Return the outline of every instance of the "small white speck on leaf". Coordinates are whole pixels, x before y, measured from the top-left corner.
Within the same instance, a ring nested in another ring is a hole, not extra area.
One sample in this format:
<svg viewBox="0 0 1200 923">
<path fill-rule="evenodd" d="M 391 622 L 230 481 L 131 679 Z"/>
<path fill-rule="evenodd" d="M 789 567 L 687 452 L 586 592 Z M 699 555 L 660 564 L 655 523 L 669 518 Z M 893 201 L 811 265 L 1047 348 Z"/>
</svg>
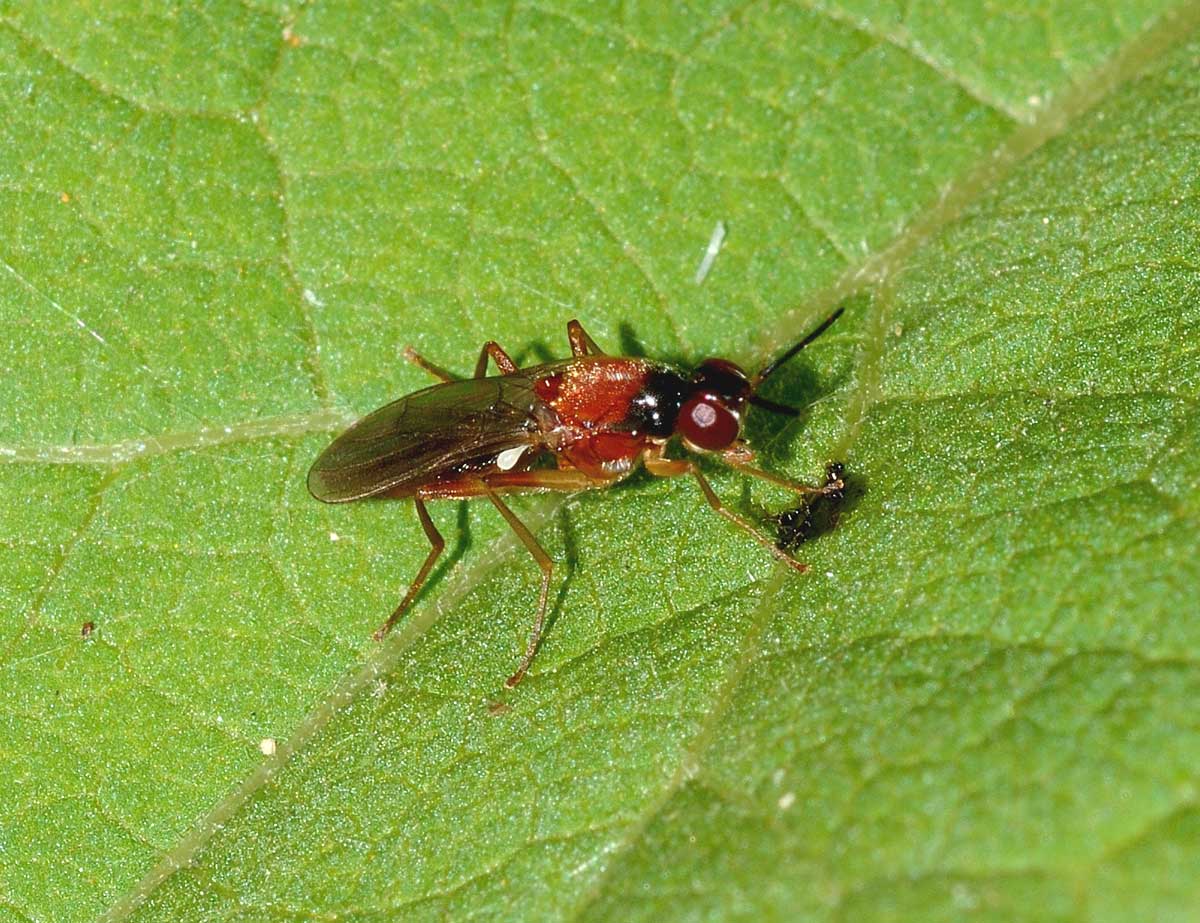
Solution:
<svg viewBox="0 0 1200 923">
<path fill-rule="evenodd" d="M 275 754 L 277 747 L 276 740 L 273 738 L 265 738 L 260 741 L 259 746 L 260 752 L 266 756 L 271 756 Z"/>
<path fill-rule="evenodd" d="M 339 534 L 333 531 L 330 531 L 329 534 L 330 541 L 335 542 L 340 540 Z"/>
<path fill-rule="evenodd" d="M 306 302 L 315 307 L 323 307 L 324 304 L 311 289 L 303 289 L 302 295 Z"/>
<path fill-rule="evenodd" d="M 724 221 L 718 221 L 715 226 L 703 257 L 694 277 L 695 284 L 701 285 L 709 273 L 714 262 L 720 250 L 726 235 L 726 227 Z"/>
<path fill-rule="evenodd" d="M 778 807 L 781 811 L 785 811 L 792 807 L 796 800 L 796 796 L 794 792 L 787 792 L 778 799 Z"/>
<path fill-rule="evenodd" d="M 978 907 L 979 901 L 973 889 L 967 885 L 960 882 L 954 885 L 951 890 L 951 896 L 953 904 L 958 908 L 964 910 L 971 910 Z"/>
</svg>

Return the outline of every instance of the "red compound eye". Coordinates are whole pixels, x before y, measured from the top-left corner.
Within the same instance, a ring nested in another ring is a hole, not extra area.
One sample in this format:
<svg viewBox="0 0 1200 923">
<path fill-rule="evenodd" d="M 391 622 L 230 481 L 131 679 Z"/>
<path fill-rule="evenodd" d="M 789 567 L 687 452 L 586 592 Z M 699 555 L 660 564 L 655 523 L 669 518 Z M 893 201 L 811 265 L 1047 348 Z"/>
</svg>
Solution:
<svg viewBox="0 0 1200 923">
<path fill-rule="evenodd" d="M 739 416 L 719 401 L 708 395 L 700 395 L 685 402 L 681 409 L 677 423 L 677 430 L 686 440 L 697 448 L 708 451 L 716 451 L 727 448 L 737 439 L 740 431 Z"/>
</svg>

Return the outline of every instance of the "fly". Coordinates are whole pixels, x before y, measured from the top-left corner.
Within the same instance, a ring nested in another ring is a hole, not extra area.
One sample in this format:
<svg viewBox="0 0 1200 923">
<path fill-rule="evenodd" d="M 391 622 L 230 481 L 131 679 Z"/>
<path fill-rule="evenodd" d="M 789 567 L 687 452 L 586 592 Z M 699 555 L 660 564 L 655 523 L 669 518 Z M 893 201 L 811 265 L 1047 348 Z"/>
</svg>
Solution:
<svg viewBox="0 0 1200 923">
<path fill-rule="evenodd" d="M 737 470 L 788 489 L 805 498 L 835 496 L 844 488 L 839 465 L 820 487 L 799 483 L 752 466 L 754 455 L 741 435 L 748 405 L 794 416 L 798 410 L 757 396 L 762 383 L 833 324 L 842 313 L 840 308 L 798 343 L 751 377 L 729 360 L 709 358 L 690 373 L 660 362 L 605 355 L 576 319 L 566 325 L 573 358 L 520 369 L 494 340 L 484 344 L 471 379 L 460 379 L 407 348 L 406 357 L 442 381 L 370 413 L 336 438 L 311 466 L 307 482 L 312 496 L 326 503 L 342 503 L 370 497 L 411 498 L 431 548 L 401 602 L 373 636 L 380 641 L 411 606 L 446 544 L 426 509 L 426 501 L 487 497 L 530 553 L 542 574 L 532 631 L 518 667 L 505 683 L 510 689 L 521 681 L 535 657 L 544 627 L 553 562 L 532 533 L 503 500 L 504 493 L 571 492 L 609 487 L 642 466 L 655 477 L 692 476 L 712 510 L 736 525 L 783 563 L 802 573 L 808 567 L 787 555 L 787 549 L 723 504 L 693 459 L 667 458 L 668 443 L 677 435 L 688 453 L 710 455 Z M 501 374 L 487 376 L 489 357 Z M 538 467 L 544 459 L 553 459 L 555 467 Z"/>
</svg>

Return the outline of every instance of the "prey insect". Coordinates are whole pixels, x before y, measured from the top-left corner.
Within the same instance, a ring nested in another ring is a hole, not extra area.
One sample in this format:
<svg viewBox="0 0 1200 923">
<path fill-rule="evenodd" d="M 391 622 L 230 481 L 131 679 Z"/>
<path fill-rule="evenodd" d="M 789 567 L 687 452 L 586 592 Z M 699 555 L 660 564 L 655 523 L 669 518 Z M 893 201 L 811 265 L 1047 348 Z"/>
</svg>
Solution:
<svg viewBox="0 0 1200 923">
<path fill-rule="evenodd" d="M 840 508 L 845 498 L 844 466 L 839 462 L 832 462 L 827 465 L 823 492 L 815 496 L 803 498 L 797 506 L 770 517 L 777 529 L 776 546 L 783 551 L 794 552 L 799 545 L 811 539 L 819 532 L 836 526 L 841 512 Z"/>
<path fill-rule="evenodd" d="M 742 436 L 747 405 L 794 416 L 799 411 L 758 396 L 762 383 L 833 324 L 842 313 L 839 308 L 807 336 L 752 376 L 727 359 L 706 359 L 690 374 L 663 362 L 605 355 L 576 319 L 567 324 L 572 358 L 520 369 L 494 340 L 484 344 L 471 379 L 459 379 L 407 348 L 406 357 L 442 381 L 382 407 L 348 428 L 317 458 L 308 474 L 308 489 L 316 499 L 334 504 L 372 497 L 411 498 L 431 548 L 401 602 L 373 636 L 380 640 L 412 605 L 446 544 L 427 512 L 426 501 L 486 497 L 510 526 L 541 569 L 541 583 L 531 632 L 520 663 L 505 684 L 511 688 L 521 681 L 535 657 L 544 628 L 553 562 L 534 535 L 503 500 L 504 493 L 574 492 L 611 486 L 642 466 L 655 477 L 692 476 L 711 509 L 745 532 L 779 560 L 801 573 L 808 568 L 720 499 L 693 458 L 668 458 L 667 445 L 676 435 L 689 453 L 711 455 L 733 468 L 806 497 L 830 495 L 842 490 L 841 478 L 830 477 L 822 487 L 802 484 L 752 466 L 754 454 Z M 501 374 L 487 376 L 489 358 Z"/>
</svg>

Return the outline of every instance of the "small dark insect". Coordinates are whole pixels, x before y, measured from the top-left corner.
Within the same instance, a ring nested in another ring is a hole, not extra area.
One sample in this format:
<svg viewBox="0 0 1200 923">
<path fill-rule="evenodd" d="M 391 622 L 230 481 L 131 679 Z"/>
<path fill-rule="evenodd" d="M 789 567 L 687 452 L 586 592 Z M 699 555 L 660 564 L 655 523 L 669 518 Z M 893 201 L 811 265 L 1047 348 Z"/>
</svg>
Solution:
<svg viewBox="0 0 1200 923">
<path fill-rule="evenodd" d="M 844 466 L 839 462 L 832 462 L 827 466 L 825 483 L 821 493 L 813 497 L 804 499 L 801 503 L 772 517 L 777 527 L 776 547 L 784 551 L 791 552 L 818 532 L 819 523 L 823 531 L 836 525 L 842 502 L 845 498 Z"/>
<path fill-rule="evenodd" d="M 426 500 L 488 498 L 537 562 L 543 575 L 532 630 L 521 662 L 505 685 L 511 688 L 521 681 L 535 656 L 543 630 L 553 563 L 538 541 L 502 499 L 502 494 L 517 492 L 573 492 L 610 486 L 629 475 L 640 462 L 652 476 L 692 475 L 710 506 L 795 570 L 807 570 L 766 535 L 721 502 L 694 460 L 666 458 L 667 444 L 676 434 L 691 453 L 710 453 L 737 470 L 808 496 L 829 494 L 841 488 L 830 483 L 817 487 L 795 482 L 751 466 L 754 455 L 741 436 L 747 404 L 794 416 L 798 410 L 758 397 L 758 388 L 773 372 L 823 333 L 842 313 L 839 308 L 810 334 L 751 377 L 728 359 L 706 359 L 690 374 L 661 362 L 605 355 L 575 319 L 567 323 L 572 358 L 520 369 L 495 341 L 484 343 L 472 379 L 459 379 L 406 348 L 405 357 L 443 381 L 378 409 L 343 432 L 317 459 L 308 473 L 308 489 L 316 499 L 335 504 L 371 497 L 413 498 L 418 518 L 432 547 L 402 601 L 373 637 L 381 640 L 413 602 L 446 544 L 426 510 Z M 502 374 L 486 377 L 489 356 Z M 549 457 L 556 467 L 534 467 Z"/>
<path fill-rule="evenodd" d="M 93 621 L 87 621 L 81 625 L 81 637 L 86 640 L 91 637 L 95 630 L 95 625 Z"/>
</svg>

